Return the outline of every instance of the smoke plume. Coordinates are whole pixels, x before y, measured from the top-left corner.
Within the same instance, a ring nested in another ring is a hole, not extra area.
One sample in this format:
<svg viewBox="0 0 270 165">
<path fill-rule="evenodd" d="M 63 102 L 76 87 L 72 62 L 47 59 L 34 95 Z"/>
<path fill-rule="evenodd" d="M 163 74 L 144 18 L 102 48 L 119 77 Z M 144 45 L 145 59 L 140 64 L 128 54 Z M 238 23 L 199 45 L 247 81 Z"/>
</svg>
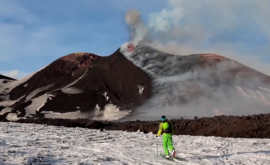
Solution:
<svg viewBox="0 0 270 165">
<path fill-rule="evenodd" d="M 144 24 L 140 18 L 140 22 L 137 26 L 146 28 L 148 39 L 151 38 L 151 46 L 166 53 L 188 55 L 188 54 L 209 53 L 213 53 L 221 55 L 240 62 L 245 65 L 253 68 L 270 76 L 270 67 L 268 63 L 270 51 L 269 47 L 270 41 L 270 21 L 267 16 L 270 15 L 270 2 L 263 0 L 254 1 L 248 0 L 241 0 L 237 1 L 231 0 L 224 1 L 206 0 L 196 0 L 192 1 L 178 0 L 168 0 L 167 6 L 166 6 L 160 11 L 150 13 L 146 19 L 146 24 Z"/>
<path fill-rule="evenodd" d="M 141 44 L 141 45 L 146 43 L 148 40 L 148 30 L 144 23 L 143 22 L 141 18 L 141 16 L 140 12 L 134 9 L 131 9 L 133 10 L 129 10 L 126 14 L 125 19 L 126 22 L 129 26 L 131 36 L 131 40 L 130 43 L 131 43 L 137 46 L 137 45 Z"/>
<path fill-rule="evenodd" d="M 260 113 L 268 113 L 270 106 L 270 87 L 266 80 L 268 76 L 251 69 L 233 60 L 213 54 L 204 54 L 180 55 L 179 47 L 188 50 L 194 49 L 188 44 L 184 44 L 179 46 L 176 42 L 167 40 L 174 36 L 177 40 L 177 35 L 183 37 L 191 37 L 199 33 L 195 43 L 205 39 L 204 33 L 200 34 L 201 30 L 193 31 L 187 31 L 175 28 L 173 25 L 180 21 L 183 15 L 181 8 L 175 8 L 171 12 L 163 10 L 159 16 L 152 16 L 154 20 L 150 24 L 150 29 L 141 20 L 139 11 L 133 10 L 127 12 L 126 20 L 131 30 L 131 40 L 121 46 L 120 51 L 131 61 L 151 76 L 153 80 L 153 97 L 136 111 L 135 116 L 143 114 L 147 116 L 167 114 L 167 116 L 180 116 L 185 117 L 202 116 L 227 115 L 248 115 Z M 173 24 L 168 23 L 165 18 L 171 18 L 178 17 L 172 20 Z M 130 50 L 130 44 L 134 48 Z M 155 33 L 158 31 L 162 31 L 162 33 Z M 177 56 L 171 54 L 178 54 Z"/>
</svg>

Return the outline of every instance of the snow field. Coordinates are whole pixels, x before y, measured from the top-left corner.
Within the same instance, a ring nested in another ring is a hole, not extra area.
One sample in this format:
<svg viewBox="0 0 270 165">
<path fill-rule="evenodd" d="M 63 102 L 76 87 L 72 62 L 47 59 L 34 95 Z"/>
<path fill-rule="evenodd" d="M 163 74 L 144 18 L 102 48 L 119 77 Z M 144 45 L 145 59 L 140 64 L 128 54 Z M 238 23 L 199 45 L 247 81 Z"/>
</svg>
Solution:
<svg viewBox="0 0 270 165">
<path fill-rule="evenodd" d="M 103 131 L 80 128 L 70 128 L 31 124 L 9 123 L 0 123 L 0 164 L 7 165 L 16 165 L 20 164 L 31 165 L 46 165 L 50 164 L 73 165 L 115 165 L 131 165 L 135 164 L 150 165 L 180 164 L 193 165 L 203 165 L 242 164 L 253 165 L 270 164 L 270 139 L 250 139 L 210 137 L 192 136 L 173 136 L 174 146 L 176 149 L 178 157 L 185 158 L 188 162 L 170 162 L 156 154 L 163 153 L 162 142 L 162 137 L 157 138 L 153 133 L 145 134 L 138 132 L 129 133 L 122 131 Z"/>
</svg>

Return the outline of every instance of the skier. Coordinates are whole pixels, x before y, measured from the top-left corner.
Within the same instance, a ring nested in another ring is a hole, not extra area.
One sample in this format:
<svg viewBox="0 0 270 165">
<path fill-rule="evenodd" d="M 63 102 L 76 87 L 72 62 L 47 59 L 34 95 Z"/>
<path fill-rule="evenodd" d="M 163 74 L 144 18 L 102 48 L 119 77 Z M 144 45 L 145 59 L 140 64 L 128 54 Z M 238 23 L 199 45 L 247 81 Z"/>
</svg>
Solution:
<svg viewBox="0 0 270 165">
<path fill-rule="evenodd" d="M 162 115 L 161 120 L 162 121 L 159 126 L 159 130 L 157 136 L 158 138 L 162 133 L 163 145 L 163 146 L 165 154 L 165 158 L 170 158 L 168 148 L 169 148 L 171 152 L 172 150 L 172 156 L 175 157 L 175 150 L 173 146 L 172 138 L 172 134 L 174 134 L 174 130 L 172 124 L 167 120 L 165 116 L 163 116 Z"/>
</svg>

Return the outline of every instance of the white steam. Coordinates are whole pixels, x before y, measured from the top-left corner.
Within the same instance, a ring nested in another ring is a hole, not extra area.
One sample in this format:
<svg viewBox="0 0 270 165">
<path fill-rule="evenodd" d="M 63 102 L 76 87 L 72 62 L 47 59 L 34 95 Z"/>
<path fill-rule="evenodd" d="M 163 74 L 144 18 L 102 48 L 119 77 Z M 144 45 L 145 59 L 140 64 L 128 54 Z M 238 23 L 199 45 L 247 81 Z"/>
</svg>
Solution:
<svg viewBox="0 0 270 165">
<path fill-rule="evenodd" d="M 261 72 L 270 75 L 270 65 L 266 62 L 269 57 L 270 51 L 269 47 L 270 41 L 270 21 L 267 16 L 270 15 L 270 1 L 260 0 L 256 1 L 244 0 L 240 0 L 236 1 L 232 0 L 221 1 L 211 0 L 196 0 L 192 1 L 180 0 L 167 0 L 168 4 L 160 11 L 149 14 L 147 24 L 143 24 L 139 11 L 133 11 L 128 12 L 127 17 L 133 16 L 137 19 L 127 19 L 132 21 L 126 21 L 133 31 L 137 31 L 137 35 L 132 34 L 132 40 L 137 40 L 133 44 L 137 45 L 138 41 L 143 41 L 144 45 L 149 45 L 157 49 L 167 53 L 178 54 L 187 54 L 210 53 L 220 54 L 227 57 L 240 62 Z M 243 34 L 246 39 L 242 38 Z"/>
<path fill-rule="evenodd" d="M 124 43 L 121 47 L 120 51 L 131 61 L 151 76 L 153 81 L 153 97 L 144 105 L 139 108 L 133 115 L 162 115 L 191 117 L 196 116 L 233 115 L 245 115 L 261 113 L 269 113 L 270 105 L 270 92 L 264 89 L 269 89 L 269 84 L 266 84 L 262 74 L 253 72 L 253 71 L 236 62 L 214 54 L 194 54 L 192 53 L 204 53 L 208 52 L 219 53 L 243 63 L 252 66 L 262 66 L 248 55 L 240 56 L 238 50 L 234 47 L 242 45 L 234 45 L 226 43 L 216 42 L 207 47 L 205 43 L 211 39 L 216 37 L 225 31 L 240 26 L 238 17 L 234 17 L 239 14 L 233 7 L 248 7 L 260 8 L 261 6 L 257 4 L 253 5 L 253 1 L 241 6 L 243 4 L 231 0 L 219 3 L 213 0 L 202 1 L 206 3 L 193 2 L 181 0 L 169 0 L 170 8 L 149 15 L 149 23 L 147 27 L 143 22 L 138 11 L 134 10 L 127 12 L 126 21 L 131 30 L 131 38 L 130 42 Z M 254 67 L 256 69 L 267 73 L 266 69 L 270 67 Z M 206 15 L 212 23 L 205 24 L 203 15 Z M 234 70 L 242 69 L 245 71 L 235 75 Z M 215 7 L 206 10 L 206 7 L 214 4 Z M 245 73 L 252 73 L 250 77 L 245 77 Z M 187 56 L 178 54 L 193 54 Z M 130 49 L 131 44 L 135 49 Z M 259 17 L 260 15 L 252 13 Z M 253 17 L 249 19 L 254 21 Z M 177 56 L 170 54 L 177 54 Z"/>
<path fill-rule="evenodd" d="M 130 43 L 131 43 L 137 46 L 137 45 L 142 44 L 147 41 L 148 30 L 146 26 L 144 24 L 141 18 L 141 13 L 134 9 L 133 10 L 129 10 L 126 14 L 125 19 L 126 23 L 129 25 L 131 36 L 132 37 Z"/>
<path fill-rule="evenodd" d="M 174 23 L 172 24 L 178 24 L 183 17 L 183 12 L 182 8 L 178 7 L 175 8 L 171 10 L 164 9 L 159 13 L 153 13 L 149 15 L 149 28 L 154 30 L 155 32 L 164 31 L 169 31 L 172 26 L 170 20 Z"/>
<path fill-rule="evenodd" d="M 223 57 L 211 54 L 196 54 L 187 56 L 171 55 L 157 50 L 149 46 L 138 46 L 135 50 L 127 54 L 123 52 L 127 59 L 128 59 L 151 76 L 153 81 L 152 87 L 153 91 L 153 96 L 147 103 L 139 108 L 134 114 L 135 116 L 140 114 L 149 115 L 166 114 L 172 116 L 179 116 L 190 117 L 197 116 L 232 115 L 250 115 L 256 113 L 268 113 L 270 106 L 270 92 L 266 90 L 269 85 L 265 84 L 262 80 L 263 74 L 258 73 L 247 78 L 244 76 L 246 72 L 251 73 L 252 69 L 246 68 L 237 74 L 232 72 L 244 66 L 232 60 L 229 60 Z M 215 62 L 218 58 L 222 62 Z M 204 63 L 206 59 L 208 63 Z"/>
</svg>

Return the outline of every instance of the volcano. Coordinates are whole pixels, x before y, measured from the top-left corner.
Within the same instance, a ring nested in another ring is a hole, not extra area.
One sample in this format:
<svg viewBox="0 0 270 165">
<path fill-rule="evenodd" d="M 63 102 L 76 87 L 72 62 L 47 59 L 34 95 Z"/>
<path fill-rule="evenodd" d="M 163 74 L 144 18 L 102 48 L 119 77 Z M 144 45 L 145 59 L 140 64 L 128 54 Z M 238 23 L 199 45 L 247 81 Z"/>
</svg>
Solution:
<svg viewBox="0 0 270 165">
<path fill-rule="evenodd" d="M 175 117 L 212 116 L 225 114 L 226 115 L 246 115 L 269 112 L 270 104 L 270 77 L 235 61 L 219 55 L 212 54 L 175 55 L 165 53 L 148 46 L 133 46 L 129 44 L 124 44 L 112 54 L 106 57 L 102 57 L 91 53 L 73 53 L 58 59 L 42 69 L 28 76 L 21 80 L 16 80 L 1 76 L 0 101 L 0 120 L 5 121 L 14 121 L 27 118 L 32 119 L 55 118 L 73 119 L 82 118 L 101 120 L 130 120 L 146 118 L 147 119 L 163 114 Z"/>
</svg>

